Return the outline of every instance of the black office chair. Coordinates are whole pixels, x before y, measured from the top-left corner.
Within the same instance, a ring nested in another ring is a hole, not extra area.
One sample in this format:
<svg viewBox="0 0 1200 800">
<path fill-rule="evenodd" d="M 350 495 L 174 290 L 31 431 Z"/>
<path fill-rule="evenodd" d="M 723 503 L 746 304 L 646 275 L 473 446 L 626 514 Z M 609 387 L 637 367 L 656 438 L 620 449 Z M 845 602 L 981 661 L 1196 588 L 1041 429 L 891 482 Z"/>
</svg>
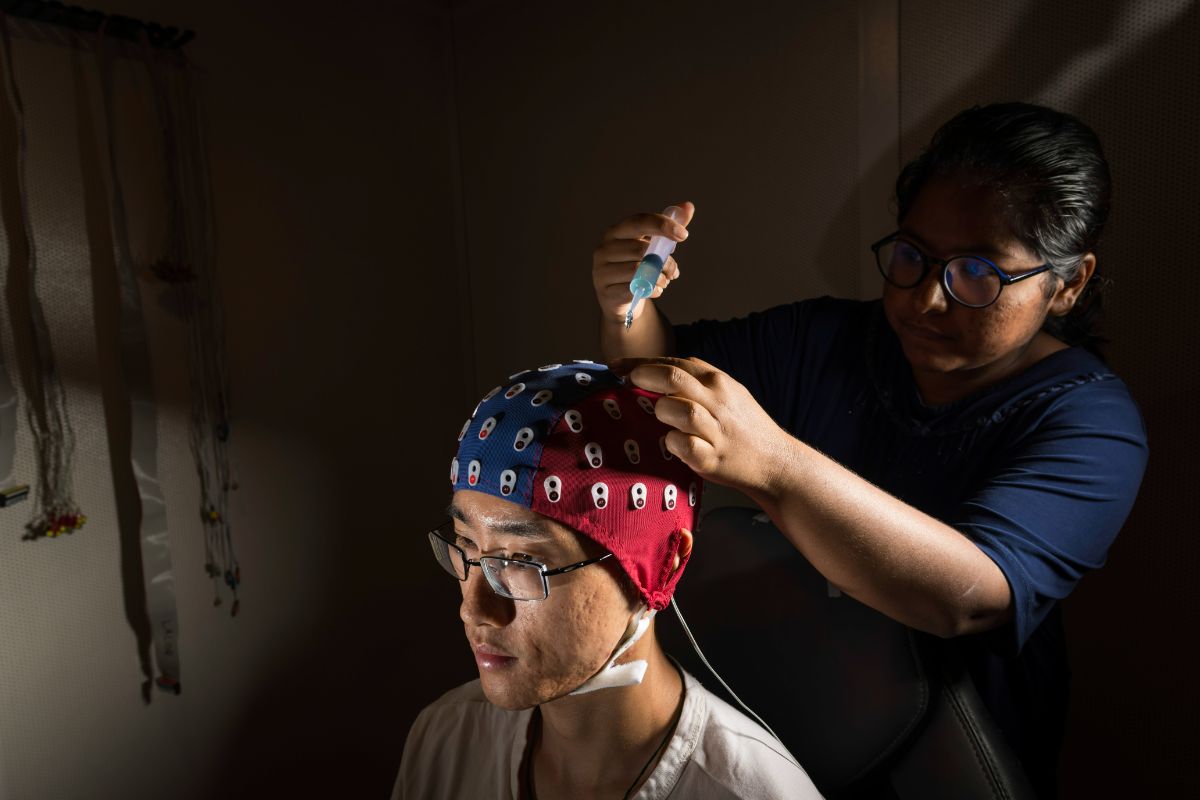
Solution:
<svg viewBox="0 0 1200 800">
<path fill-rule="evenodd" d="M 939 638 L 916 632 L 835 591 L 757 509 L 723 508 L 707 513 L 696 536 L 695 551 L 675 597 L 707 658 L 737 694 L 775 730 L 824 793 L 831 798 L 937 798 L 1018 800 L 1035 797 L 1019 763 L 986 710 L 954 648 Z M 669 652 L 708 687 L 725 695 L 689 647 L 671 613 L 664 612 L 658 628 Z"/>
</svg>

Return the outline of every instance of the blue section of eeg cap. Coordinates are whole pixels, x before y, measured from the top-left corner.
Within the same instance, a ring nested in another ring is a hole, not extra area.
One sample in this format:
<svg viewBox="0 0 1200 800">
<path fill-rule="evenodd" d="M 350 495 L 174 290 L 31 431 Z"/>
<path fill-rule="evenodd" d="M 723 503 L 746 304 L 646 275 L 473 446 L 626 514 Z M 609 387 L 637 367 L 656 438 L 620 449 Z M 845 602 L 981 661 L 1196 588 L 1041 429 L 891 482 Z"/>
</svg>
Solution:
<svg viewBox="0 0 1200 800">
<path fill-rule="evenodd" d="M 484 492 L 525 507 L 531 506 L 536 477 L 545 440 L 565 413 L 590 394 L 621 386 L 624 382 L 603 365 L 587 361 L 576 361 L 568 364 L 551 364 L 512 375 L 506 383 L 491 390 L 480 402 L 466 426 L 456 454 L 457 476 L 452 482 L 454 490 L 469 489 Z M 532 433 L 532 438 L 522 447 L 517 436 L 527 427 Z M 509 469 L 516 475 L 508 493 L 502 478 Z M 479 475 L 471 483 L 471 462 L 479 462 Z M 492 426 L 483 438 L 479 436 L 486 426 Z M 542 392 L 549 392 L 550 396 L 543 400 Z"/>
</svg>

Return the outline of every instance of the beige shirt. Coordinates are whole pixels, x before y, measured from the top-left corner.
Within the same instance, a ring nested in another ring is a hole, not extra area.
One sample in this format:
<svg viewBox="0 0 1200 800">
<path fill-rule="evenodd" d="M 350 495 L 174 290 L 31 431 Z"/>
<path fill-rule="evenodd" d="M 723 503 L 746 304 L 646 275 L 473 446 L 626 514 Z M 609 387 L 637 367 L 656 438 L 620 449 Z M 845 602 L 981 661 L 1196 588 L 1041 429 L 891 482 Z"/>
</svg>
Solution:
<svg viewBox="0 0 1200 800">
<path fill-rule="evenodd" d="M 633 800 L 659 800 L 670 797 L 680 800 L 752 800 L 821 798 L 810 778 L 787 750 L 756 723 L 705 689 L 697 680 L 685 673 L 687 692 L 679 722 L 665 752 Z M 454 689 L 423 710 L 409 732 L 392 800 L 446 800 L 499 798 L 518 800 L 532 710 L 508 711 L 489 704 L 477 679 Z"/>
</svg>

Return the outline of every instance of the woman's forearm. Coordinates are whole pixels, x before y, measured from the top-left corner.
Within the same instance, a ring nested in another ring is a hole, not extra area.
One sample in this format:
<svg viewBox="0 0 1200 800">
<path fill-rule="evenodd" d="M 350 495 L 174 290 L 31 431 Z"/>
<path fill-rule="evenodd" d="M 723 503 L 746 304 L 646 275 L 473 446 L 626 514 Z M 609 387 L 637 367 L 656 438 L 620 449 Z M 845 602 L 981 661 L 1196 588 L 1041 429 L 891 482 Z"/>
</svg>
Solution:
<svg viewBox="0 0 1200 800">
<path fill-rule="evenodd" d="M 782 432 L 778 451 L 765 461 L 768 471 L 761 486 L 747 489 L 787 537 L 830 582 L 855 599 L 908 626 L 945 637 L 991 629 L 1007 621 L 1011 615 L 1011 592 L 1002 571 L 988 556 L 958 531 L 892 496 L 807 445 Z"/>
<path fill-rule="evenodd" d="M 601 352 L 606 360 L 613 361 L 620 358 L 643 357 L 659 357 L 673 355 L 675 345 L 673 331 L 669 322 L 652 301 L 646 299 L 641 313 L 628 331 L 621 320 L 602 316 L 600 335 Z"/>
<path fill-rule="evenodd" d="M 739 490 L 756 500 L 806 558 L 840 590 L 906 625 L 947 637 L 996 627 L 1010 617 L 1011 593 L 1002 571 L 983 551 L 953 528 L 895 498 L 790 435 L 777 424 L 743 384 L 700 358 L 632 360 L 621 365 L 639 387 L 663 394 L 654 407 L 657 418 L 672 428 L 664 440 L 668 449 L 704 478 Z"/>
</svg>

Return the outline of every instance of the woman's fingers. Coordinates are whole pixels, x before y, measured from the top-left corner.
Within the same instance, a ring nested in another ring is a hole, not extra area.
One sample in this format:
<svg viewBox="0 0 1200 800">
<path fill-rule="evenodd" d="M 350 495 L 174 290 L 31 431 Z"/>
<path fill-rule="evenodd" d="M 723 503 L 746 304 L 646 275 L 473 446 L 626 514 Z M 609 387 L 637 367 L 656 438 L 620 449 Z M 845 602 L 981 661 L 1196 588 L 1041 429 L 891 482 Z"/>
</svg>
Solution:
<svg viewBox="0 0 1200 800">
<path fill-rule="evenodd" d="M 781 438 L 787 436 L 750 394 L 736 379 L 700 359 L 692 358 L 627 358 L 612 362 L 611 368 L 640 388 L 660 394 L 655 410 L 656 417 L 671 428 L 665 440 L 667 449 L 707 480 L 745 490 L 767 487 L 777 466 L 772 460 Z"/>
<path fill-rule="evenodd" d="M 662 271 L 659 280 L 659 285 L 664 287 L 672 280 L 678 279 L 680 272 L 678 264 L 673 257 L 668 257 L 667 262 Z"/>
<path fill-rule="evenodd" d="M 698 358 L 681 358 L 660 357 L 656 358 L 623 358 L 610 363 L 610 368 L 620 374 L 626 375 L 640 388 L 659 393 L 698 398 L 704 387 L 718 382 L 723 373 Z"/>
<path fill-rule="evenodd" d="M 659 235 L 668 237 L 678 242 L 687 238 L 686 225 L 677 223 L 663 214 L 641 213 L 627 218 L 617 223 L 606 230 L 602 238 L 602 243 L 620 239 L 637 239 L 638 237 Z M 685 211 L 685 218 L 690 221 L 691 214 Z"/>
<path fill-rule="evenodd" d="M 643 389 L 665 395 L 671 395 L 693 399 L 699 399 L 702 385 L 688 368 L 687 359 L 663 358 L 665 359 L 624 359 L 611 365 L 614 371 L 627 373 L 630 380 L 637 386 Z"/>
<path fill-rule="evenodd" d="M 690 225 L 695 213 L 695 205 L 689 201 L 685 201 L 675 204 L 676 208 L 680 209 L 683 215 L 681 222 L 682 225 L 686 226 Z"/>
<path fill-rule="evenodd" d="M 685 240 L 689 236 L 685 227 L 660 214 L 639 214 L 621 221 L 606 230 L 602 238 L 602 242 L 608 242 L 616 240 L 639 240 L 643 237 L 664 236 L 678 242 Z"/>
<path fill-rule="evenodd" d="M 623 285 L 627 292 L 629 283 L 632 278 L 637 267 L 637 262 L 632 261 L 608 263 L 598 266 L 593 271 L 593 280 L 596 288 L 600 289 L 616 285 Z"/>
<path fill-rule="evenodd" d="M 696 400 L 674 396 L 665 396 L 660 398 L 655 405 L 655 415 L 662 422 L 684 433 L 699 437 L 711 443 L 715 441 L 720 432 L 720 426 L 706 407 Z"/>
<path fill-rule="evenodd" d="M 701 475 L 710 475 L 717 471 L 719 456 L 713 443 L 699 436 L 684 433 L 677 430 L 671 430 L 665 437 L 665 443 L 667 450 L 677 457 L 695 472 Z"/>
<path fill-rule="evenodd" d="M 631 262 L 636 263 L 640 261 L 646 249 L 648 243 L 634 239 L 620 239 L 605 242 L 595 248 L 593 252 L 593 266 L 597 268 L 604 264 L 613 263 Z"/>
<path fill-rule="evenodd" d="M 597 289 L 619 284 L 624 285 L 626 290 L 640 262 L 633 260 L 615 260 L 610 262 L 598 263 L 593 269 L 593 282 Z M 677 279 L 680 273 L 678 266 L 672 258 L 664 268 L 655 284 L 659 287 L 665 289 L 671 281 Z"/>
<path fill-rule="evenodd" d="M 691 221 L 696 207 L 688 201 L 676 205 L 680 213 L 674 214 L 682 224 L 663 214 L 644 213 L 636 214 L 617 223 L 606 230 L 601 241 L 593 250 L 592 276 L 595 293 L 603 315 L 623 320 L 633 301 L 628 286 L 652 236 L 666 236 L 678 242 L 687 238 L 686 225 Z M 660 273 L 650 298 L 660 297 L 671 281 L 679 277 L 679 268 L 674 259 L 669 258 Z M 645 306 L 640 306 L 635 316 L 644 311 Z"/>
</svg>

